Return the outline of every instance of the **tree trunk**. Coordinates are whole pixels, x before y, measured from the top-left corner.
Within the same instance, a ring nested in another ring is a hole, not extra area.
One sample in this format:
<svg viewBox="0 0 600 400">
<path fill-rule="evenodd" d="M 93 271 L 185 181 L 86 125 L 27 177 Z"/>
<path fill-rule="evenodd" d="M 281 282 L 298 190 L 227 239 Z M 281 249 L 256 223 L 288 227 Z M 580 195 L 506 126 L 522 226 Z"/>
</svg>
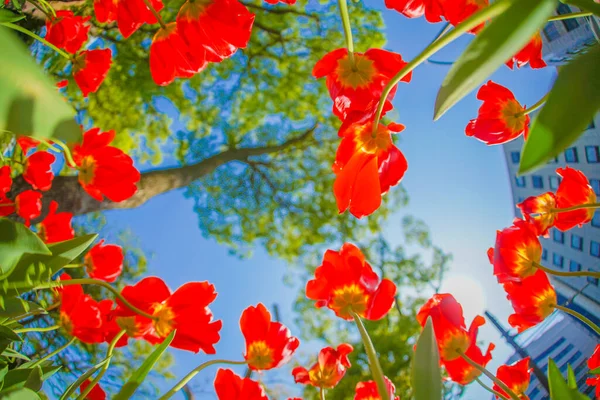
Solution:
<svg viewBox="0 0 600 400">
<path fill-rule="evenodd" d="M 44 192 L 43 203 L 44 216 L 48 209 L 50 202 L 54 200 L 59 204 L 59 211 L 66 211 L 76 215 L 81 215 L 92 212 L 114 209 L 125 209 L 138 207 L 157 195 L 176 189 L 188 186 L 194 181 L 215 171 L 219 166 L 234 161 L 246 161 L 251 157 L 281 152 L 294 147 L 305 146 L 308 142 L 317 126 L 315 125 L 300 135 L 278 145 L 235 149 L 231 149 L 212 156 L 195 164 L 171 168 L 153 170 L 142 173 L 137 192 L 130 198 L 121 202 L 112 202 L 106 199 L 100 202 L 88 195 L 79 183 L 77 176 L 55 176 L 50 191 Z M 13 182 L 11 197 L 30 188 L 20 175 Z"/>
</svg>

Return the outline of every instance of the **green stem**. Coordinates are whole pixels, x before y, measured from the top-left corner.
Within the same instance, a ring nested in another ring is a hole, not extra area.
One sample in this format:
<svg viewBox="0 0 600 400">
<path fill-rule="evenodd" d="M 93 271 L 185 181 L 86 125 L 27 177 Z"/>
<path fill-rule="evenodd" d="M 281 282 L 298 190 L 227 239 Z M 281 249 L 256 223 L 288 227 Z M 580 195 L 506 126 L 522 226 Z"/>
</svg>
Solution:
<svg viewBox="0 0 600 400">
<path fill-rule="evenodd" d="M 59 329 L 59 325 L 52 325 L 54 326 L 44 327 L 33 327 L 29 328 L 15 329 L 14 332 L 20 334 L 20 333 L 37 332 L 46 332 L 53 331 Z"/>
<path fill-rule="evenodd" d="M 67 348 L 74 342 L 76 338 L 74 337 L 67 342 L 62 346 L 56 349 L 52 352 L 31 364 L 30 368 L 33 368 L 39 365 L 43 362 L 58 354 Z"/>
<path fill-rule="evenodd" d="M 585 17 L 593 15 L 593 13 L 589 12 L 575 12 L 577 13 L 572 13 L 554 16 L 548 19 L 548 21 L 558 21 L 567 19 Z"/>
<path fill-rule="evenodd" d="M 145 4 L 151 12 L 155 17 L 160 25 L 162 29 L 167 29 L 167 27 L 159 12 L 154 8 L 150 1 L 151 0 L 143 0 Z"/>
<path fill-rule="evenodd" d="M 485 375 L 500 387 L 503 391 L 509 395 L 510 399 L 515 400 L 520 400 L 518 396 L 503 382 L 496 377 L 489 371 L 484 367 L 474 361 L 470 358 L 461 350 L 457 348 L 457 352 L 462 356 L 464 360 L 476 369 Z"/>
<path fill-rule="evenodd" d="M 430 43 L 432 43 L 438 40 L 453 28 L 453 27 L 450 23 L 446 23 L 446 24 L 439 32 L 436 36 Z"/>
<path fill-rule="evenodd" d="M 504 400 L 508 400 L 508 398 L 502 394 L 497 391 L 494 390 L 485 384 L 484 384 L 478 377 L 474 379 L 486 390 L 493 394 L 499 398 Z"/>
<path fill-rule="evenodd" d="M 159 398 L 159 400 L 165 400 L 170 398 L 180 390 L 196 375 L 204 369 L 212 365 L 219 364 L 240 365 L 244 365 L 248 362 L 244 361 L 234 361 L 219 359 L 214 359 L 201 364 L 197 367 L 191 371 L 172 388 L 169 391 Z"/>
<path fill-rule="evenodd" d="M 529 115 L 543 106 L 547 100 L 549 96 L 549 93 L 548 93 L 538 100 L 535 104 L 530 107 L 519 113 L 517 113 L 516 117 L 520 117 L 525 115 Z"/>
<path fill-rule="evenodd" d="M 554 308 L 562 311 L 574 317 L 579 319 L 590 327 L 600 336 L 600 328 L 589 319 L 583 315 L 573 310 L 566 307 L 557 305 L 553 305 Z"/>
<path fill-rule="evenodd" d="M 374 346 L 368 333 L 359 315 L 351 311 L 350 312 L 354 319 L 360 333 L 365 349 L 367 355 L 372 376 L 377 385 L 379 395 L 381 399 L 389 399 L 390 395 L 387 390 L 384 375 L 377 356 Z"/>
<path fill-rule="evenodd" d="M 39 36 L 20 26 L 9 22 L 2 22 L 0 24 L 7 27 L 25 34 L 37 40 L 58 53 L 69 60 L 73 59 L 71 55 L 55 46 Z"/>
<path fill-rule="evenodd" d="M 388 83 L 384 88 L 381 95 L 375 116 L 373 128 L 376 132 L 379 123 L 385 102 L 389 94 L 395 85 L 415 68 L 424 62 L 434 54 L 455 40 L 463 34 L 469 31 L 489 19 L 505 11 L 512 3 L 512 1 L 505 0 L 501 0 L 493 3 L 489 6 L 472 15 L 449 32 L 430 44 L 418 55 L 400 70 Z"/>
<path fill-rule="evenodd" d="M 91 391 L 98 383 L 109 367 L 110 365 L 110 361 L 112 357 L 114 349 L 116 345 L 119 340 L 126 332 L 125 330 L 121 330 L 113 339 L 109 345 L 106 355 L 107 361 L 102 367 L 96 376 L 85 389 L 81 391 L 80 395 L 78 396 L 76 400 L 84 400 Z"/>
<path fill-rule="evenodd" d="M 349 14 L 346 0 L 338 0 L 338 4 L 340 11 L 340 15 L 342 20 L 345 37 L 346 45 L 348 52 L 348 56 L 350 60 L 352 66 L 355 67 L 354 50 Z"/>
<path fill-rule="evenodd" d="M 563 212 L 567 212 L 581 209 L 594 208 L 600 208 L 600 203 L 586 203 L 588 204 L 583 204 L 570 207 L 567 208 L 551 209 L 550 212 L 556 212 L 558 213 Z"/>
<path fill-rule="evenodd" d="M 554 270 L 544 266 L 536 262 L 533 262 L 534 266 L 547 273 L 553 275 L 569 277 L 584 276 L 588 276 L 598 278 L 600 278 L 600 272 L 590 271 L 584 271 L 566 272 Z"/>
<path fill-rule="evenodd" d="M 67 159 L 67 163 L 70 167 L 74 167 L 77 165 L 74 160 L 72 156 L 72 154 L 68 146 L 60 140 L 54 139 L 54 143 L 60 147 L 63 151 L 66 161 Z"/>
<path fill-rule="evenodd" d="M 156 320 L 157 317 L 147 313 L 134 306 L 124 297 L 123 297 L 119 291 L 106 282 L 100 280 L 88 278 L 82 278 L 76 279 L 62 280 L 58 282 L 54 281 L 43 285 L 38 286 L 33 290 L 42 289 L 53 288 L 62 286 L 77 285 L 84 285 L 88 284 L 97 285 L 102 287 L 110 291 L 129 309 L 137 314 L 152 320 Z"/>
<path fill-rule="evenodd" d="M 320 400 L 326 400 L 325 393 L 325 388 L 324 390 L 321 386 L 320 391 Z"/>
</svg>

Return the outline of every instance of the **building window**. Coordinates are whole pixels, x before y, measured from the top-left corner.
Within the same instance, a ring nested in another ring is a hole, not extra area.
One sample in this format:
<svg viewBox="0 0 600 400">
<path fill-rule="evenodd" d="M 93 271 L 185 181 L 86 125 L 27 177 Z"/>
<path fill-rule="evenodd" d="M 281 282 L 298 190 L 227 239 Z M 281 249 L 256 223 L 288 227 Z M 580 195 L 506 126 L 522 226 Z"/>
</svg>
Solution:
<svg viewBox="0 0 600 400">
<path fill-rule="evenodd" d="M 559 177 L 555 176 L 550 176 L 549 179 L 549 185 L 550 189 L 554 190 L 558 189 L 559 183 L 560 185 L 560 181 Z"/>
<path fill-rule="evenodd" d="M 548 256 L 548 254 L 547 249 L 543 249 L 542 252 L 542 257 L 541 255 L 542 260 L 547 260 Z"/>
<path fill-rule="evenodd" d="M 564 151 L 565 159 L 567 163 L 578 163 L 578 156 L 577 149 L 576 147 L 572 147 L 570 148 L 569 148 Z"/>
<path fill-rule="evenodd" d="M 573 260 L 570 260 L 569 267 L 569 271 L 572 272 L 576 272 L 581 271 L 582 267 L 581 264 Z"/>
<path fill-rule="evenodd" d="M 590 184 L 597 195 L 600 195 L 600 180 L 596 179 L 590 179 Z"/>
<path fill-rule="evenodd" d="M 564 233 L 556 229 L 554 229 L 553 232 L 553 240 L 556 242 L 560 243 L 564 243 Z"/>
<path fill-rule="evenodd" d="M 510 153 L 512 163 L 514 164 L 518 164 L 520 161 L 520 152 L 516 151 Z"/>
<path fill-rule="evenodd" d="M 596 211 L 592 219 L 591 224 L 594 227 L 600 228 L 600 210 L 596 210 Z"/>
<path fill-rule="evenodd" d="M 575 19 L 571 18 L 561 21 L 563 24 L 567 32 L 569 32 L 579 27 L 579 23 Z M 561 3 L 560 3 L 556 10 L 557 14 L 560 15 L 568 14 L 572 13 L 571 9 L 566 5 Z"/>
<path fill-rule="evenodd" d="M 586 130 L 590 130 L 595 128 L 595 123 L 593 119 L 592 120 L 586 129 Z"/>
<path fill-rule="evenodd" d="M 571 247 L 578 250 L 583 250 L 583 238 L 580 236 L 573 234 L 571 236 Z"/>
<path fill-rule="evenodd" d="M 585 146 L 586 155 L 586 159 L 588 163 L 599 163 L 600 161 L 600 147 L 598 146 Z"/>
<path fill-rule="evenodd" d="M 599 286 L 599 280 L 600 279 L 589 276 L 588 275 L 587 280 L 588 282 L 596 286 Z M 593 272 L 595 271 L 593 270 L 588 268 L 588 271 Z"/>
<path fill-rule="evenodd" d="M 558 163 L 559 160 L 558 157 L 556 157 L 552 159 L 547 162 L 549 164 L 554 164 Z"/>
<path fill-rule="evenodd" d="M 538 175 L 533 175 L 532 178 L 532 183 L 534 188 L 542 189 L 543 187 L 543 177 Z"/>
<path fill-rule="evenodd" d="M 564 258 L 562 255 L 555 253 L 553 253 L 553 264 L 558 267 L 562 268 L 564 263 Z"/>
<path fill-rule="evenodd" d="M 549 42 L 551 42 L 556 39 L 560 37 L 560 33 L 552 21 L 545 26 L 543 30 L 544 34 Z"/>
<path fill-rule="evenodd" d="M 600 243 L 592 240 L 590 243 L 590 254 L 593 256 L 600 258 Z"/>
<path fill-rule="evenodd" d="M 519 177 L 515 177 L 515 182 L 517 187 L 525 187 L 526 185 L 525 177 L 523 176 Z"/>
</svg>

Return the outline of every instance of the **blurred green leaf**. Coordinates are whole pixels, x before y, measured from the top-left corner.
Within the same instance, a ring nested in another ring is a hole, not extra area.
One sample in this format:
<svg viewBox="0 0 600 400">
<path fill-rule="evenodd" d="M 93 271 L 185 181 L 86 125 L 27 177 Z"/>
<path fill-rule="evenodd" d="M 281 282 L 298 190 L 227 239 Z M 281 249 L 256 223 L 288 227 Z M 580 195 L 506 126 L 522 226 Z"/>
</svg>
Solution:
<svg viewBox="0 0 600 400">
<path fill-rule="evenodd" d="M 600 375 L 600 367 L 597 367 L 597 368 L 590 370 L 589 373 L 590 374 Z"/>
<path fill-rule="evenodd" d="M 7 348 L 2 352 L 2 356 L 8 357 L 22 359 L 20 360 L 30 361 L 29 357 L 26 356 L 20 353 L 15 350 L 10 348 Z"/>
<path fill-rule="evenodd" d="M 7 28 L 0 26 L 0 43 L 2 43 L 2 58 L 0 58 L 0 129 L 9 131 L 15 134 L 23 134 L 40 138 L 57 138 L 67 142 L 77 142 L 81 137 L 81 129 L 74 119 L 75 113 L 73 109 L 61 96 L 41 67 L 37 65 L 24 44 Z"/>
<path fill-rule="evenodd" d="M 33 314 L 45 314 L 46 312 L 41 306 L 37 304 L 23 299 L 18 297 L 11 297 L 7 298 L 3 298 L 2 304 L 0 304 L 0 323 L 10 318 L 15 318 L 19 319 L 25 316 Z"/>
<path fill-rule="evenodd" d="M 600 17 L 600 4 L 597 3 L 592 0 L 560 0 L 563 2 L 577 7 L 585 11 L 591 12 L 596 15 Z"/>
<path fill-rule="evenodd" d="M 578 392 L 577 389 L 570 388 L 566 381 L 564 379 L 560 371 L 553 360 L 549 358 L 548 367 L 548 377 L 550 393 L 550 398 L 553 400 L 589 400 L 588 397 Z"/>
<path fill-rule="evenodd" d="M 5 9 L 0 9 L 0 23 L 3 22 L 16 22 L 25 18 L 25 16 L 23 15 L 17 14 L 9 10 Z"/>
<path fill-rule="evenodd" d="M 512 3 L 504 13 L 495 18 L 476 36 L 449 71 L 437 95 L 434 112 L 434 120 L 438 119 L 455 104 L 479 85 L 497 69 L 525 46 L 546 22 L 558 4 L 558 0 L 499 0 Z"/>
<path fill-rule="evenodd" d="M 33 370 L 39 367 L 34 367 L 32 368 L 21 368 L 13 369 L 8 371 L 4 378 L 4 383 L 3 390 L 9 390 L 23 388 L 27 381 Z M 58 366 L 52 366 L 48 367 L 41 367 L 41 379 L 42 381 L 47 379 L 58 371 L 62 367 Z"/>
<path fill-rule="evenodd" d="M 17 389 L 6 391 L 0 392 L 0 400 L 39 400 L 40 396 L 34 391 L 30 389 L 26 388 Z"/>
<path fill-rule="evenodd" d="M 21 257 L 25 254 L 51 254 L 50 251 L 39 237 L 23 224 L 11 221 L 5 218 L 0 218 L 0 279 L 4 278 L 12 272 Z M 2 78 L 0 76 L 0 84 Z"/>
<path fill-rule="evenodd" d="M 559 70 L 558 77 L 551 90 L 546 103 L 535 119 L 523 148 L 519 170 L 520 174 L 528 172 L 542 165 L 561 152 L 578 138 L 586 129 L 600 108 L 600 75 L 597 70 L 600 63 L 600 46 L 596 45 L 586 53 L 578 57 Z"/>
<path fill-rule="evenodd" d="M 42 377 L 43 373 L 41 367 L 37 366 L 33 368 L 32 368 L 30 373 L 25 383 L 25 387 L 37 392 L 41 389 L 43 380 Z"/>
<path fill-rule="evenodd" d="M 412 386 L 414 393 L 415 400 L 441 400 L 442 396 L 442 380 L 439 356 L 438 348 L 434 332 L 431 318 L 428 318 L 425 326 L 417 342 L 413 361 L 412 372 Z"/>
<path fill-rule="evenodd" d="M 571 365 L 568 365 L 568 370 L 567 381 L 569 388 L 573 389 L 577 389 L 577 381 L 573 370 L 572 369 Z"/>
<path fill-rule="evenodd" d="M 22 341 L 22 340 L 18 334 L 17 334 L 11 329 L 3 325 L 0 325 L 0 338 L 4 338 L 9 339 L 13 341 Z"/>
<path fill-rule="evenodd" d="M 10 274 L 0 287 L 0 294 L 15 296 L 48 281 L 52 275 L 56 273 L 63 267 L 85 252 L 91 245 L 97 237 L 97 234 L 90 234 L 76 237 L 70 240 L 61 242 L 47 246 L 52 255 L 36 255 L 25 254 L 19 261 L 12 274 Z"/>
<path fill-rule="evenodd" d="M 176 330 L 173 330 L 165 340 L 159 345 L 156 348 L 144 362 L 132 375 L 119 392 L 112 400 L 125 400 L 129 399 L 143 382 L 154 366 L 168 348 L 176 334 Z"/>
</svg>

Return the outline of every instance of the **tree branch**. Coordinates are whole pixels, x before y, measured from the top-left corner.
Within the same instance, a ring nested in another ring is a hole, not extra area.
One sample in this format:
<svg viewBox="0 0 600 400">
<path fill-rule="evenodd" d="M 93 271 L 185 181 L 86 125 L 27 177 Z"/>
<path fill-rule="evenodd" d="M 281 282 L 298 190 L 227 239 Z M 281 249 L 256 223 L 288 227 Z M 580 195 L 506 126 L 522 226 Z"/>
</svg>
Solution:
<svg viewBox="0 0 600 400">
<path fill-rule="evenodd" d="M 44 210 L 48 209 L 50 201 L 54 200 L 58 202 L 60 211 L 67 211 L 77 215 L 112 209 L 125 209 L 138 207 L 157 195 L 188 186 L 194 181 L 215 171 L 219 166 L 234 161 L 246 161 L 251 157 L 282 152 L 308 142 L 317 127 L 316 124 L 299 135 L 277 145 L 231 149 L 225 151 L 207 158 L 197 163 L 185 166 L 154 170 L 143 172 L 138 186 L 138 190 L 130 199 L 117 203 L 106 200 L 99 202 L 88 195 L 80 185 L 76 176 L 55 176 L 52 187 L 49 191 L 45 192 L 43 198 Z M 30 187 L 20 176 L 14 180 L 12 194 L 18 193 Z"/>
</svg>

